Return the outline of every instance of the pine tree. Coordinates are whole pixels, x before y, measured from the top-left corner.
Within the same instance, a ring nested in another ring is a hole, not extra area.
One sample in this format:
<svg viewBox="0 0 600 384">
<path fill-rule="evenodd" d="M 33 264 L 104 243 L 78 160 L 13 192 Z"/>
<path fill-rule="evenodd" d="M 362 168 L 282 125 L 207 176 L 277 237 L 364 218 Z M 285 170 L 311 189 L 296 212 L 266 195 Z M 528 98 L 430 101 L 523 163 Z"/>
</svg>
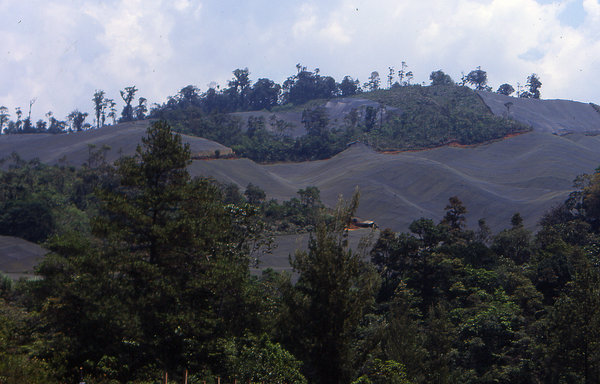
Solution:
<svg viewBox="0 0 600 384">
<path fill-rule="evenodd" d="M 40 300 L 61 305 L 46 305 L 42 311 L 48 320 L 48 327 L 63 336 L 62 345 L 73 345 L 72 355 L 68 355 L 66 365 L 71 373 L 85 361 L 89 371 L 98 375 L 107 373 L 110 378 L 121 381 L 155 370 L 183 373 L 183 369 L 220 371 L 222 363 L 213 357 L 218 344 L 217 340 L 240 336 L 257 322 L 252 321 L 253 311 L 248 301 L 249 259 L 246 239 L 257 231 L 250 219 L 252 211 L 243 206 L 225 206 L 222 202 L 219 188 L 207 179 L 191 179 L 186 169 L 190 161 L 190 150 L 165 122 L 158 122 L 150 127 L 135 155 L 118 160 L 116 172 L 120 180 L 119 186 L 99 190 L 100 213 L 93 221 L 93 239 L 64 239 L 53 247 L 54 255 L 39 269 L 44 278 L 37 290 Z"/>
<path fill-rule="evenodd" d="M 287 292 L 286 298 L 289 314 L 289 339 L 297 342 L 290 347 L 307 363 L 307 374 L 315 383 L 344 383 L 352 380 L 352 366 L 355 362 L 352 349 L 353 339 L 359 323 L 368 308 L 372 305 L 377 286 L 377 278 L 371 266 L 363 260 L 361 255 L 348 249 L 346 226 L 349 222 L 358 204 L 358 193 L 348 205 L 341 202 L 337 206 L 334 219 L 328 224 L 322 218 L 310 238 L 308 252 L 298 252 L 292 262 L 293 269 L 300 274 L 296 285 Z"/>
</svg>

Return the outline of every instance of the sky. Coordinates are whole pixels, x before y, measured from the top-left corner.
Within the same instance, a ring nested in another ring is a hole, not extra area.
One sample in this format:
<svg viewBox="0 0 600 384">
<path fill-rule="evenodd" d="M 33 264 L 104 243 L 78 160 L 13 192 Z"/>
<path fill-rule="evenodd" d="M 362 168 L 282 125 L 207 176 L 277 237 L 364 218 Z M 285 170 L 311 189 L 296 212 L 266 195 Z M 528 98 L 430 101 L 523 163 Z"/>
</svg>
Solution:
<svg viewBox="0 0 600 384">
<path fill-rule="evenodd" d="M 122 107 L 119 91 L 134 84 L 139 90 L 136 96 L 148 99 L 150 105 L 163 102 L 190 83 L 205 91 L 216 83 L 225 87 L 235 68 L 248 68 L 253 81 L 265 77 L 280 83 L 295 72 L 297 63 L 341 81 L 346 74 L 365 82 L 372 71 L 378 71 L 384 80 L 390 66 L 399 69 L 403 60 L 414 73 L 414 82 L 429 84 L 429 73 L 441 69 L 455 80 L 479 66 L 488 73 L 488 83 L 494 90 L 504 83 L 525 85 L 527 76 L 535 72 L 542 82 L 541 97 L 600 103 L 600 0 L 318 0 L 0 0 L 0 104 L 8 107 L 13 119 L 15 107 L 21 107 L 26 113 L 32 100 L 32 119 L 37 120 L 50 111 L 63 120 L 75 108 L 93 115 L 92 95 L 102 89 Z"/>
</svg>

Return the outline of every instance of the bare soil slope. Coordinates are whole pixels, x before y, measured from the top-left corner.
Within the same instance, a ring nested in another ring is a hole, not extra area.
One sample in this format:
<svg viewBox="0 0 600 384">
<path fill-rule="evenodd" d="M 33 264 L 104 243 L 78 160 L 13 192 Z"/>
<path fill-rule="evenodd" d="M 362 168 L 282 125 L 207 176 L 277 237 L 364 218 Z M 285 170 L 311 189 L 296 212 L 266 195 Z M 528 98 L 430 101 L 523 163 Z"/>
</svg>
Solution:
<svg viewBox="0 0 600 384">
<path fill-rule="evenodd" d="M 42 162 L 53 164 L 63 161 L 71 165 L 81 165 L 89 160 L 90 146 L 100 149 L 104 146 L 110 148 L 106 153 L 106 157 L 109 162 L 116 160 L 122 155 L 133 155 L 137 146 L 145 134 L 150 121 L 137 121 L 85 131 L 59 135 L 47 134 L 32 134 L 4 135 L 0 136 L 0 159 L 8 156 L 13 152 L 17 152 L 23 159 L 28 160 L 38 157 Z M 189 143 L 193 156 L 209 156 L 214 154 L 215 150 L 219 150 L 221 155 L 232 154 L 231 149 L 212 141 L 197 137 L 182 135 L 183 141 Z"/>
<path fill-rule="evenodd" d="M 535 131 L 557 134 L 580 133 L 587 133 L 600 134 L 600 114 L 590 104 L 566 100 L 545 100 L 516 98 L 490 92 L 478 92 L 479 96 L 495 115 L 509 117 L 533 127 Z"/>
<path fill-rule="evenodd" d="M 32 272 L 34 267 L 48 251 L 36 244 L 19 238 L 7 236 L 0 236 L 0 271 L 11 277 L 16 278 L 27 275 Z"/>
<path fill-rule="evenodd" d="M 497 142 L 472 148 L 444 147 L 426 151 L 385 154 L 377 153 L 365 146 L 355 145 L 331 159 L 311 162 L 260 165 L 245 160 L 243 172 L 235 169 L 240 164 L 230 160 L 215 160 L 192 165 L 193 174 L 213 177 L 228 182 L 235 182 L 243 188 L 250 182 L 263 188 L 269 196 L 280 199 L 292 197 L 298 189 L 311 185 L 317 186 L 325 203 L 333 207 L 340 193 L 349 198 L 357 185 L 361 192 L 361 204 L 358 211 L 359 216 L 374 220 L 383 228 L 388 227 L 397 231 L 406 230 L 411 221 L 420 217 L 428 217 L 437 221 L 441 218 L 449 197 L 457 195 L 469 209 L 467 217 L 470 226 L 475 227 L 479 218 L 485 218 L 490 226 L 497 231 L 510 225 L 510 218 L 516 212 L 520 212 L 529 228 L 534 228 L 540 218 L 550 207 L 563 201 L 572 190 L 572 181 L 578 174 L 592 172 L 600 163 L 600 148 L 597 137 L 578 135 L 557 136 L 545 133 L 533 132 Z"/>
<path fill-rule="evenodd" d="M 243 124 L 243 129 L 247 129 L 247 121 L 249 117 L 259 118 L 263 118 L 265 122 L 265 128 L 270 131 L 275 133 L 297 138 L 306 134 L 306 130 L 302 121 L 303 108 L 295 107 L 293 109 L 287 110 L 277 110 L 272 112 L 262 111 L 237 112 L 231 114 L 240 118 Z M 309 105 L 314 104 L 314 109 L 317 105 L 322 104 L 329 118 L 330 128 L 338 128 L 342 126 L 344 122 L 344 118 L 354 109 L 363 116 L 367 107 L 379 108 L 380 104 L 372 100 L 353 97 L 331 99 L 323 103 L 313 102 L 309 103 Z M 275 123 L 276 120 L 282 120 L 288 123 L 288 127 L 281 132 L 278 131 L 278 127 Z M 399 109 L 387 105 L 385 110 L 389 113 L 399 113 Z M 313 107 L 307 106 L 308 109 Z"/>
</svg>

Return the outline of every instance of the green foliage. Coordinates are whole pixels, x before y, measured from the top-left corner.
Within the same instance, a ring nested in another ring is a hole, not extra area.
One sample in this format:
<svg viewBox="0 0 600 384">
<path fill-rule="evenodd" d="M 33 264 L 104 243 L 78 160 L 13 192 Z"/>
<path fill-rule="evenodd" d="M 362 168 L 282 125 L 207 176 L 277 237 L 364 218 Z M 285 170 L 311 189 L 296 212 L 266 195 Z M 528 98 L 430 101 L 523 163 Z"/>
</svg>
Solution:
<svg viewBox="0 0 600 384">
<path fill-rule="evenodd" d="M 59 382 L 52 378 L 50 369 L 47 363 L 31 355 L 28 351 L 32 348 L 31 331 L 27 325 L 30 316 L 20 308 L 10 304 L 0 297 L 0 382 L 8 384 L 39 384 L 54 383 Z"/>
<path fill-rule="evenodd" d="M 470 72 L 466 77 L 466 82 L 474 86 L 476 90 L 489 90 L 489 87 L 487 85 L 487 75 L 486 71 L 481 70 L 481 67 L 477 67 L 477 69 Z"/>
<path fill-rule="evenodd" d="M 412 383 L 408 379 L 403 365 L 393 360 L 382 361 L 376 358 L 368 368 L 368 372 L 352 382 L 352 384 L 408 384 Z"/>
<path fill-rule="evenodd" d="M 120 381 L 126 378 L 143 378 L 145 372 L 170 371 L 182 372 L 184 367 L 198 371 L 208 369 L 218 372 L 224 369 L 223 363 L 211 357 L 217 339 L 240 335 L 259 323 L 250 294 L 248 269 L 250 253 L 248 238 L 258 233 L 251 221 L 252 212 L 242 207 L 223 205 L 218 187 L 207 180 L 191 180 L 185 168 L 190 160 L 189 150 L 164 122 L 158 122 L 148 129 L 148 134 L 134 157 L 120 159 L 117 170 L 120 181 L 117 187 L 99 190 L 100 214 L 93 221 L 93 232 L 96 237 L 90 239 L 76 235 L 56 238 L 48 246 L 54 252 L 41 265 L 38 272 L 44 279 L 33 283 L 37 306 L 51 337 L 47 342 L 47 355 L 62 376 L 77 376 L 77 367 L 81 366 L 93 376 L 104 376 Z"/>
<path fill-rule="evenodd" d="M 228 357 L 228 364 L 230 368 L 229 376 L 246 383 L 260 383 L 265 382 L 277 384 L 303 384 L 307 382 L 305 378 L 300 372 L 301 363 L 278 343 L 273 343 L 265 334 L 259 338 L 253 336 L 241 339 L 230 347 L 235 352 Z"/>
<path fill-rule="evenodd" d="M 89 216 L 95 209 L 94 189 L 101 186 L 110 187 L 113 183 L 112 168 L 105 163 L 102 150 L 96 151 L 90 148 L 90 163 L 79 169 L 61 166 L 50 166 L 40 163 L 37 159 L 26 162 L 14 154 L 7 170 L 0 170 L 0 234 L 20 237 L 35 242 L 41 243 L 51 235 L 73 230 L 89 232 Z"/>
<path fill-rule="evenodd" d="M 482 219 L 477 233 L 466 229 L 466 208 L 457 196 L 451 197 L 439 224 L 425 217 L 412 222 L 409 234 L 382 230 L 370 254 L 372 265 L 366 261 L 364 252 L 349 249 L 346 228 L 356 208 L 359 195 L 329 211 L 322 205 L 317 187 L 307 186 L 288 202 L 267 201 L 261 189 L 249 184 L 245 197 L 233 186 L 219 186 L 206 179 L 191 179 L 186 170 L 191 154 L 166 122 L 155 123 L 133 157 L 120 159 L 114 172 L 102 162 L 100 150 L 82 170 L 42 165 L 13 158 L 13 167 L 0 173 L 3 215 L 21 204 L 43 204 L 54 221 L 45 245 L 51 252 L 36 269 L 41 279 L 14 283 L 0 275 L 0 381 L 10 383 L 47 383 L 76 381 L 81 373 L 86 381 L 101 383 L 154 383 L 168 371 L 170 380 L 179 381 L 187 369 L 191 383 L 238 380 L 245 382 L 386 383 L 596 383 L 600 378 L 600 228 L 597 204 L 600 179 L 598 173 L 580 176 L 569 199 L 546 214 L 536 235 L 528 231 L 520 214 L 512 216 L 511 227 L 492 237 Z M 260 277 L 250 277 L 248 266 L 269 242 L 263 231 L 310 230 L 309 250 L 297 253 L 291 261 L 295 275 L 267 271 Z M 73 217 L 83 222 L 92 214 L 92 232 L 65 223 Z M 316 111 L 314 137 L 326 135 Z M 252 135 L 260 135 L 260 121 Z"/>
<path fill-rule="evenodd" d="M 237 155 L 250 158 L 260 162 L 289 161 L 301 161 L 328 158 L 345 149 L 347 143 L 359 140 L 367 142 L 377 150 L 399 150 L 428 148 L 453 143 L 469 145 L 502 138 L 507 135 L 527 131 L 531 129 L 515 121 L 494 116 L 474 91 L 464 87 L 457 87 L 444 76 L 431 87 L 413 86 L 394 87 L 389 90 L 379 90 L 361 93 L 360 97 L 380 102 L 381 108 L 365 107 L 365 119 L 345 119 L 345 125 L 333 130 L 328 115 L 323 106 L 325 100 L 315 100 L 315 96 L 305 100 L 305 104 L 288 104 L 278 110 L 300 109 L 307 134 L 294 139 L 288 136 L 266 130 L 264 118 L 249 118 L 246 131 L 242 129 L 243 124 L 233 115 L 208 113 L 201 104 L 191 102 L 179 103 L 177 108 L 166 107 L 155 111 L 154 116 L 166 119 L 180 132 L 200 136 L 231 147 Z M 385 111 L 389 106 L 395 109 Z"/>
<path fill-rule="evenodd" d="M 439 71 L 435 71 L 430 74 L 431 85 L 434 86 L 444 86 L 453 85 L 454 83 L 451 77 L 443 72 L 442 70 L 437 70 Z"/>
<path fill-rule="evenodd" d="M 284 294 L 287 315 L 282 330 L 286 344 L 306 364 L 305 373 L 313 383 L 340 383 L 347 382 L 353 377 L 352 366 L 355 358 L 352 345 L 359 323 L 372 303 L 377 285 L 377 279 L 369 265 L 363 261 L 361 255 L 348 249 L 345 225 L 349 222 L 358 204 L 358 196 L 356 193 L 350 204 L 338 203 L 333 222 L 327 223 L 322 220 L 318 223 L 315 233 L 311 234 L 308 252 L 298 252 L 291 262 L 294 269 L 299 275 L 298 281 L 294 287 L 288 287 Z"/>
<path fill-rule="evenodd" d="M 383 150 L 421 149 L 454 143 L 465 145 L 471 145 L 501 138 L 511 134 L 529 131 L 531 129 L 515 121 L 495 116 L 491 113 L 475 92 L 467 88 L 453 85 L 444 85 L 432 87 L 424 87 L 415 85 L 360 94 L 362 97 L 376 101 L 385 105 L 401 109 L 400 116 L 390 114 L 381 127 L 375 126 L 376 130 L 369 132 L 368 140 L 376 149 Z"/>
<path fill-rule="evenodd" d="M 557 382 L 582 383 L 592 383 L 600 381 L 600 272 L 596 266 L 589 265 L 575 276 L 574 280 L 568 284 L 568 288 L 557 301 L 551 311 L 548 325 L 549 343 L 549 366 L 548 379 L 557 380 Z"/>
</svg>

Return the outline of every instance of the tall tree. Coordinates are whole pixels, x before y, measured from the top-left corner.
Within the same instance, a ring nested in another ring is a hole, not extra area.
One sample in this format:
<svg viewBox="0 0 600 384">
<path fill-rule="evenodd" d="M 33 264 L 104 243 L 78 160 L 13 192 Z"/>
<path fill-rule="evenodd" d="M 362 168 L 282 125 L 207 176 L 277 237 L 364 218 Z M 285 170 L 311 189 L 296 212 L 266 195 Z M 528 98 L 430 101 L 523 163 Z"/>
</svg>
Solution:
<svg viewBox="0 0 600 384">
<path fill-rule="evenodd" d="M 132 103 L 135 97 L 135 95 L 138 90 L 135 86 L 130 86 L 132 87 L 127 87 L 119 92 L 125 104 L 121 114 L 121 121 L 132 121 L 134 118 L 134 113 Z"/>
<path fill-rule="evenodd" d="M 105 98 L 105 92 L 101 90 L 96 90 L 92 100 L 94 104 L 94 108 L 96 123 L 96 128 L 99 129 L 104 123 L 102 116 L 103 116 L 106 107 Z"/>
<path fill-rule="evenodd" d="M 379 89 L 380 85 L 380 77 L 378 72 L 376 71 L 372 71 L 370 77 L 369 76 L 369 81 L 364 84 L 364 87 L 369 90 L 372 91 Z"/>
<path fill-rule="evenodd" d="M 471 71 L 466 77 L 466 82 L 474 86 L 476 90 L 480 91 L 485 90 L 489 90 L 489 87 L 487 85 L 487 72 L 482 70 L 479 65 L 475 70 Z"/>
<path fill-rule="evenodd" d="M 197 87 L 192 85 L 188 85 L 180 90 L 177 95 L 177 99 L 185 105 L 191 105 L 197 102 L 200 95 L 200 91 Z"/>
<path fill-rule="evenodd" d="M 22 123 L 23 125 L 22 117 L 23 113 L 20 106 L 15 108 L 15 113 L 16 117 L 14 133 L 20 133 L 22 130 Z"/>
<path fill-rule="evenodd" d="M 265 109 L 269 110 L 273 107 L 277 105 L 281 91 L 281 86 L 268 78 L 259 78 L 248 92 L 247 100 L 248 102 L 248 107 L 253 110 L 258 110 Z"/>
<path fill-rule="evenodd" d="M 106 98 L 105 100 L 107 111 L 108 109 L 107 117 L 111 118 L 113 126 L 115 123 L 116 125 L 116 119 L 117 113 L 116 104 L 113 99 Z"/>
<path fill-rule="evenodd" d="M 460 231 L 464 227 L 466 219 L 464 215 L 467 213 L 467 210 L 460 199 L 456 196 L 454 196 L 449 198 L 449 202 L 445 208 L 446 213 L 441 223 L 448 226 L 451 230 Z"/>
<path fill-rule="evenodd" d="M 135 107 L 134 111 L 135 117 L 137 120 L 142 120 L 146 117 L 147 107 L 146 102 L 147 104 L 147 99 L 142 97 L 141 96 L 138 100 L 138 105 Z"/>
<path fill-rule="evenodd" d="M 0 106 L 0 134 L 3 134 L 4 132 L 5 125 L 6 125 L 10 116 L 8 112 L 8 108 L 4 106 Z"/>
<path fill-rule="evenodd" d="M 80 112 L 80 111 L 76 109 L 76 110 L 72 111 L 67 117 L 70 123 L 70 128 L 72 131 L 76 131 L 78 132 L 83 130 L 85 126 L 85 120 L 88 115 L 88 113 Z"/>
<path fill-rule="evenodd" d="M 345 97 L 354 95 L 356 94 L 359 87 L 358 83 L 353 78 L 349 76 L 345 76 L 342 81 L 339 85 L 339 89 L 341 93 L 341 96 Z"/>
<path fill-rule="evenodd" d="M 541 98 L 540 97 L 540 93 L 539 89 L 541 88 L 542 84 L 537 74 L 534 73 L 529 76 L 528 75 L 526 86 L 528 89 L 528 91 L 532 98 L 537 99 Z"/>
<path fill-rule="evenodd" d="M 410 82 L 414 76 L 412 71 L 408 71 L 408 66 L 406 62 L 402 61 L 401 65 L 401 69 L 399 70 L 398 71 L 399 84 L 403 86 L 410 85 Z"/>
<path fill-rule="evenodd" d="M 433 86 L 446 85 L 450 85 L 454 84 L 452 78 L 441 70 L 437 70 L 439 71 L 433 71 L 430 75 L 431 85 Z"/>
<path fill-rule="evenodd" d="M 516 90 L 509 84 L 505 83 L 501 85 L 500 85 L 496 92 L 496 93 L 508 96 L 509 96 Z"/>
<path fill-rule="evenodd" d="M 360 253 L 354 252 L 348 248 L 347 231 L 346 227 L 354 213 L 358 203 L 358 193 L 355 193 L 350 203 L 339 202 L 336 208 L 333 221 L 327 224 L 324 219 L 318 223 L 315 233 L 311 235 L 307 252 L 297 252 L 292 261 L 292 266 L 299 275 L 298 281 L 294 287 L 289 287 L 285 299 L 290 317 L 285 325 L 290 346 L 306 364 L 306 374 L 316 383 L 347 383 L 353 378 L 352 366 L 356 362 L 352 343 L 360 321 L 373 302 L 377 284 L 376 274 Z"/>
<path fill-rule="evenodd" d="M 395 71 L 394 67 L 388 67 L 388 73 L 387 80 L 388 88 L 390 88 L 392 87 L 395 73 Z"/>
<path fill-rule="evenodd" d="M 90 371 L 100 375 L 108 364 L 111 368 L 109 379 L 123 381 L 149 374 L 157 368 L 163 371 L 182 372 L 186 368 L 197 371 L 224 372 L 223 363 L 216 353 L 219 347 L 217 341 L 242 335 L 256 324 L 252 307 L 246 299 L 248 292 L 249 266 L 247 238 L 256 232 L 249 221 L 254 212 L 244 206 L 223 206 L 219 188 L 207 179 L 192 180 L 186 169 L 190 161 L 190 150 L 164 121 L 151 126 L 134 156 L 120 159 L 116 169 L 120 184 L 99 191 L 100 215 L 93 222 L 94 239 L 62 238 L 50 248 L 55 252 L 39 269 L 44 278 L 38 285 L 42 314 L 56 337 L 52 347 L 62 345 L 60 353 L 68 360 L 62 362 L 72 374 L 84 362 Z"/>
</svg>

